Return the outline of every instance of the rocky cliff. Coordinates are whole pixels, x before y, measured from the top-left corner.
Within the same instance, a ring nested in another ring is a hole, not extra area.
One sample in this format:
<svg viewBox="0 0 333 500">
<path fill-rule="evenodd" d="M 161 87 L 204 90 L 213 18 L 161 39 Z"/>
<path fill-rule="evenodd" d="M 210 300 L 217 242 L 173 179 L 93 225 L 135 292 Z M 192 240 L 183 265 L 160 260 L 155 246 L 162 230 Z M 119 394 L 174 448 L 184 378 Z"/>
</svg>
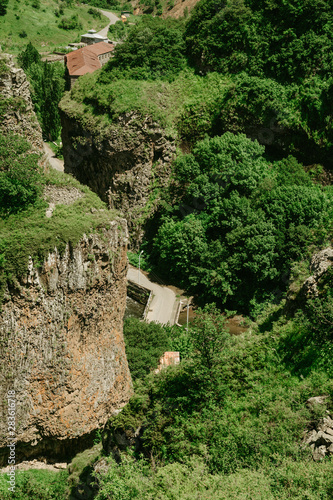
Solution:
<svg viewBox="0 0 333 500">
<path fill-rule="evenodd" d="M 126 298 L 127 252 L 128 234 L 126 221 L 107 210 L 98 197 L 69 177 L 51 172 L 43 176 L 44 196 L 25 210 L 0 220 L 0 463 L 7 463 L 8 454 L 14 452 L 6 446 L 14 440 L 16 463 L 23 459 L 40 456 L 69 459 L 73 454 L 92 443 L 97 429 L 101 429 L 113 413 L 118 411 L 130 398 L 132 391 L 131 379 L 126 358 L 122 330 Z M 0 134 L 12 133 L 24 136 L 30 143 L 32 151 L 41 153 L 43 148 L 41 131 L 32 107 L 28 84 L 23 70 L 15 68 L 11 56 L 0 55 Z"/>
<path fill-rule="evenodd" d="M 65 172 L 73 174 L 80 182 L 87 185 L 113 208 L 120 210 L 128 221 L 132 242 L 139 242 L 142 232 L 142 225 L 146 217 L 154 212 L 157 200 L 156 194 L 166 183 L 170 173 L 170 163 L 175 152 L 175 139 L 167 136 L 161 127 L 149 117 L 142 118 L 134 112 L 122 115 L 113 123 L 102 130 L 92 124 L 82 125 L 79 120 L 67 113 L 66 98 L 61 103 L 62 137 L 65 166 Z"/>
<path fill-rule="evenodd" d="M 8 425 L 6 400 L 8 391 L 15 391 L 16 417 L 17 459 L 41 455 L 66 458 L 92 441 L 95 430 L 102 427 L 111 415 L 127 402 L 131 394 L 131 381 L 126 358 L 122 332 L 122 323 L 126 301 L 127 245 L 127 232 L 126 221 L 118 218 L 98 234 L 84 235 L 74 249 L 69 243 L 61 256 L 56 249 L 49 254 L 42 265 L 31 260 L 26 274 L 15 289 L 8 290 L 3 304 L 0 324 L 1 392 L 0 442 L 2 462 L 7 458 Z"/>
<path fill-rule="evenodd" d="M 43 145 L 42 132 L 33 109 L 30 92 L 30 86 L 25 74 L 21 68 L 17 68 L 14 64 L 12 55 L 0 53 L 0 130 L 6 133 L 11 132 L 25 137 L 30 143 L 32 147 L 32 151 L 37 152 L 43 155 Z M 46 159 L 42 155 L 41 163 L 45 165 Z"/>
</svg>

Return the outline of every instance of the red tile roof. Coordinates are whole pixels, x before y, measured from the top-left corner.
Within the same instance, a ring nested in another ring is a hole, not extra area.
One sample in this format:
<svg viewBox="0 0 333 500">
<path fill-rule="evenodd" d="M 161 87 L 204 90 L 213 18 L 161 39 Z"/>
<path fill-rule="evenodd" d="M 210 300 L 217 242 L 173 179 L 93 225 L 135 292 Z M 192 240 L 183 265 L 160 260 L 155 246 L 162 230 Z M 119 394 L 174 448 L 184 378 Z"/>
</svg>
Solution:
<svg viewBox="0 0 333 500">
<path fill-rule="evenodd" d="M 107 53 L 113 51 L 114 47 L 112 44 L 108 44 L 104 42 L 98 42 L 100 43 L 93 44 L 74 51 L 70 53 L 65 56 L 65 62 L 67 66 L 68 70 L 70 76 L 81 76 L 87 73 L 91 73 L 100 68 L 101 68 L 101 64 L 98 58 L 99 55 Z"/>
<path fill-rule="evenodd" d="M 115 45 L 104 42 L 100 42 L 93 44 L 86 47 L 84 48 L 86 49 L 93 53 L 97 55 L 97 56 L 103 54 L 108 53 L 114 50 L 114 46 Z"/>
</svg>

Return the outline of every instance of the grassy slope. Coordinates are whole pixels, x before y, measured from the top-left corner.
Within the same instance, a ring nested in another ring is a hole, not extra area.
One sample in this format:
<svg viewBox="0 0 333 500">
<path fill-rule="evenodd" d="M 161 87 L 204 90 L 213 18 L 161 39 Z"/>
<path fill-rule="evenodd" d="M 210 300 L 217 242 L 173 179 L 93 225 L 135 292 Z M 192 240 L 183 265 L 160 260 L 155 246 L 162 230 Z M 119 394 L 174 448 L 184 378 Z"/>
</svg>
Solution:
<svg viewBox="0 0 333 500">
<path fill-rule="evenodd" d="M 105 124 L 111 124 L 112 120 L 121 114 L 127 112 L 136 111 L 143 115 L 149 114 L 166 128 L 167 132 L 174 134 L 177 128 L 177 122 L 188 104 L 202 102 L 205 107 L 226 89 L 230 81 L 229 79 L 216 74 L 210 74 L 205 77 L 196 76 L 188 69 L 182 73 L 173 82 L 159 81 L 118 80 L 105 84 L 98 84 L 99 71 L 81 78 L 72 90 L 64 98 L 61 102 L 61 107 L 68 115 L 76 118 L 83 123 L 88 126 L 97 122 Z"/>
<path fill-rule="evenodd" d="M 0 219 L 0 254 L 4 253 L 5 259 L 4 276 L 0 274 L 0 303 L 4 290 L 5 281 L 9 280 L 15 283 L 15 279 L 26 272 L 29 254 L 35 262 L 42 262 L 47 253 L 56 247 L 60 252 L 64 251 L 66 244 L 70 241 L 74 246 L 84 233 L 92 232 L 105 225 L 116 216 L 116 212 L 112 212 L 106 209 L 106 205 L 91 191 L 70 176 L 52 170 L 46 176 L 45 180 L 47 184 L 62 186 L 73 186 L 83 192 L 84 196 L 77 200 L 71 205 L 57 205 L 51 218 L 46 218 L 45 213 L 48 204 L 42 200 L 25 211 L 11 216 L 6 219 Z M 91 208 L 97 209 L 93 214 Z"/>
<path fill-rule="evenodd" d="M 61 3 L 53 0 L 41 0 L 39 9 L 33 8 L 30 0 L 9 0 L 7 13 L 4 17 L 0 17 L 0 44 L 4 52 L 8 52 L 16 54 L 24 48 L 29 41 L 40 51 L 50 51 L 59 46 L 64 46 L 70 42 L 80 42 L 80 35 L 91 29 L 100 30 L 108 24 L 108 19 L 104 16 L 100 19 L 95 19 L 92 15 L 88 13 L 89 6 L 85 5 L 74 5 L 70 8 L 66 7 L 64 10 L 64 16 L 56 17 L 55 12 Z M 82 24 L 82 29 L 65 30 L 58 27 L 58 23 L 62 17 L 70 18 L 73 14 L 77 14 Z M 24 31 L 28 36 L 22 39 L 18 34 Z"/>
</svg>

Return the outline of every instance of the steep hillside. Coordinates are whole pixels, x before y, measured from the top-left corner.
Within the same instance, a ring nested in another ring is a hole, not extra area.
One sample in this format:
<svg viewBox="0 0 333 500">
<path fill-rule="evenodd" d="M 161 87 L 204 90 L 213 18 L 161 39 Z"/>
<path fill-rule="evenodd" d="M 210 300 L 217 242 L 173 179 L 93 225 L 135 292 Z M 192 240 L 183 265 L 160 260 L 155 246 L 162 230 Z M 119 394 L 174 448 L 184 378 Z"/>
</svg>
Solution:
<svg viewBox="0 0 333 500">
<path fill-rule="evenodd" d="M 0 17 L 0 45 L 3 51 L 13 54 L 17 54 L 30 41 L 41 52 L 49 52 L 58 47 L 63 47 L 70 42 L 80 42 L 80 35 L 91 29 L 99 30 L 108 25 L 109 21 L 105 16 L 97 16 L 89 12 L 90 8 L 86 5 L 74 5 L 73 2 L 60 2 L 53 0 L 34 0 L 26 2 L 22 0 L 9 0 L 6 15 Z M 65 27 L 67 22 L 68 29 L 59 27 L 62 22 Z"/>
<path fill-rule="evenodd" d="M 16 461 L 33 456 L 61 457 L 66 460 L 82 447 L 92 443 L 96 430 L 102 427 L 110 416 L 126 403 L 132 392 L 122 333 L 122 324 L 126 301 L 127 245 L 128 238 L 126 221 L 107 209 L 97 196 L 68 176 L 48 170 L 45 159 L 39 167 L 41 137 L 40 130 L 32 111 L 24 73 L 8 63 L 8 56 L 3 56 L 0 61 L 1 72 L 0 103 L 6 128 L 2 128 L 0 140 L 0 357 L 2 361 L 0 373 L 1 399 L 0 461 L 6 463 L 8 455 L 8 393 L 15 401 L 16 415 L 15 419 Z M 24 138 L 32 139 L 33 145 Z"/>
</svg>

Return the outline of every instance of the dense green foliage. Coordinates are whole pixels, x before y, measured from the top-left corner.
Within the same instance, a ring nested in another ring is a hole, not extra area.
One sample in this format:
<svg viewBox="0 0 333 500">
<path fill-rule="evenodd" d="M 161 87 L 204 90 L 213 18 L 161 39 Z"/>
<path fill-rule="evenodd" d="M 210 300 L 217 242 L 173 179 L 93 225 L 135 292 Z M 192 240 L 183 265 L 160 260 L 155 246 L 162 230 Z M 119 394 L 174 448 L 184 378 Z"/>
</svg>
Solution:
<svg viewBox="0 0 333 500">
<path fill-rule="evenodd" d="M 4 16 L 6 13 L 7 12 L 8 0 L 0 0 L 0 16 Z"/>
<path fill-rule="evenodd" d="M 16 472 L 16 483 L 15 492 L 8 491 L 8 479 L 6 474 L 0 474 L 0 496 L 2 500 L 65 500 L 66 496 L 66 480 L 68 475 L 68 471 L 53 472 L 45 470 L 28 470 L 30 471 Z"/>
<path fill-rule="evenodd" d="M 31 147 L 29 143 L 21 137 L 13 134 L 0 135 L 0 216 L 5 217 L 23 210 L 37 201 L 41 194 L 43 178 L 37 163 L 39 156 L 35 153 L 31 153 Z"/>
<path fill-rule="evenodd" d="M 153 257 L 159 270 L 205 302 L 213 300 L 231 307 L 247 311 L 262 299 L 275 300 L 276 289 L 283 290 L 292 262 L 306 256 L 309 245 L 322 245 L 325 241 L 332 216 L 331 210 L 332 188 L 324 189 L 313 183 L 300 164 L 292 157 L 272 163 L 263 157 L 264 148 L 244 136 L 227 133 L 222 136 L 198 142 L 191 154 L 178 157 L 174 165 L 175 182 L 170 189 L 170 204 L 166 208 L 153 243 Z"/>
<path fill-rule="evenodd" d="M 117 21 L 116 23 L 109 26 L 108 34 L 109 38 L 113 41 L 121 41 L 125 39 L 130 29 L 131 29 L 131 25 L 127 22 Z"/>
<path fill-rule="evenodd" d="M 185 66 L 185 48 L 183 38 L 183 25 L 181 22 L 171 19 L 165 21 L 159 18 L 154 18 L 146 15 L 143 19 L 129 30 L 125 43 L 117 46 L 114 52 L 114 56 L 103 69 L 101 77 L 102 82 L 117 78 L 150 79 L 163 79 L 172 80 Z"/>
<path fill-rule="evenodd" d="M 136 383 L 136 393 L 121 413 L 110 420 L 109 429 L 130 432 L 141 428 L 140 437 L 133 448 L 121 453 L 121 462 L 117 464 L 110 456 L 108 471 L 97 475 L 101 488 L 97 499 L 191 498 L 230 499 L 230 491 L 234 492 L 233 498 L 249 498 L 245 495 L 253 491 L 250 498 L 280 499 L 295 498 L 317 499 L 320 484 L 320 499 L 329 499 L 333 491 L 332 480 L 313 472 L 317 479 L 305 471 L 332 470 L 333 462 L 329 460 L 320 464 L 312 463 L 310 448 L 301 446 L 304 430 L 333 408 L 333 388 L 331 376 L 329 355 L 320 366 L 298 368 L 297 374 L 292 373 L 294 366 L 290 360 L 286 366 L 280 358 L 292 352 L 292 345 L 286 341 L 297 326 L 297 319 L 287 321 L 282 315 L 267 332 L 264 327 L 267 315 L 261 321 L 262 333 L 251 331 L 239 337 L 232 337 L 225 331 L 223 318 L 213 306 L 198 312 L 197 319 L 186 334 L 192 346 L 179 366 L 166 369 L 157 375 L 151 375 L 141 383 Z M 330 395 L 326 405 L 311 409 L 304 404 L 308 398 L 319 393 Z M 172 333 L 172 343 L 184 335 L 184 328 Z M 303 347 L 309 346 L 307 335 L 302 335 Z M 169 496 L 165 491 L 166 483 L 173 489 Z"/>
<path fill-rule="evenodd" d="M 187 25 L 185 36 L 188 53 L 202 67 L 230 73 L 245 71 L 253 75 L 276 78 L 281 81 L 297 81 L 315 75 L 328 77 L 332 75 L 333 63 L 332 48 L 333 44 L 332 31 L 333 20 L 330 1 L 311 0 L 307 2 L 298 1 L 264 0 L 259 2 L 250 0 L 227 0 L 222 2 L 215 0 L 202 0 L 196 7 Z"/>
<path fill-rule="evenodd" d="M 154 323 L 146 323 L 134 318 L 127 318 L 124 322 L 124 337 L 126 348 L 126 354 L 132 379 L 142 378 L 152 370 L 157 368 L 160 357 L 169 348 L 169 341 L 168 336 L 165 330 L 161 325 Z"/>
<path fill-rule="evenodd" d="M 24 70 L 28 70 L 33 63 L 38 64 L 41 62 L 41 58 L 39 53 L 35 47 L 33 46 L 31 42 L 29 42 L 26 47 L 24 51 L 20 52 L 18 56 L 18 61 L 20 65 Z"/>
<path fill-rule="evenodd" d="M 22 67 L 26 72 L 32 87 L 32 91 L 31 95 L 34 105 L 36 113 L 42 128 L 43 134 L 51 140 L 56 140 L 60 134 L 61 129 L 61 125 L 58 105 L 63 95 L 65 87 L 64 68 L 63 64 L 59 62 L 49 63 L 41 61 L 38 51 L 29 43 L 25 50 L 19 54 L 18 59 Z"/>
<path fill-rule="evenodd" d="M 304 464 L 287 459 L 275 466 L 257 471 L 241 470 L 227 476 L 220 474 L 211 475 L 202 461 L 198 460 L 191 460 L 187 463 L 172 463 L 153 470 L 145 460 L 134 460 L 130 457 L 124 457 L 121 466 L 110 458 L 108 468 L 108 472 L 99 478 L 102 487 L 96 498 L 100 500 L 130 500 L 134 499 L 143 500 L 190 500 L 287 500 L 291 499 L 298 500 L 330 500 L 332 493 L 332 483 L 330 477 L 332 473 L 332 463 L 321 464 L 309 463 Z"/>
<path fill-rule="evenodd" d="M 60 20 L 58 24 L 59 28 L 61 28 L 65 30 L 73 30 L 77 29 L 78 30 L 82 30 L 82 24 L 79 20 L 77 14 L 73 14 L 70 18 L 66 17 L 64 17 Z"/>
</svg>

